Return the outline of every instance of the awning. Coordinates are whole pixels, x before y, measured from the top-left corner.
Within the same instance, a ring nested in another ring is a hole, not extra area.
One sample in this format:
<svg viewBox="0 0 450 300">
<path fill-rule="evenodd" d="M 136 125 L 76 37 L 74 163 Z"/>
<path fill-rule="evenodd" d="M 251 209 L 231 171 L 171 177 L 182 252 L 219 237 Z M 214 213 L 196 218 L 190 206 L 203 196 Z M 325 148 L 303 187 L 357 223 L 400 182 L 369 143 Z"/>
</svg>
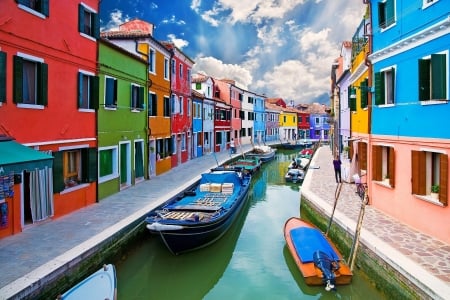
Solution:
<svg viewBox="0 0 450 300">
<path fill-rule="evenodd" d="M 47 154 L 33 149 L 11 140 L 7 141 L 0 141 L 0 173 L 9 174 L 12 172 L 16 173 L 20 173 L 24 170 L 28 170 L 43 169 L 47 167 L 51 168 L 53 163 L 53 156 Z"/>
</svg>

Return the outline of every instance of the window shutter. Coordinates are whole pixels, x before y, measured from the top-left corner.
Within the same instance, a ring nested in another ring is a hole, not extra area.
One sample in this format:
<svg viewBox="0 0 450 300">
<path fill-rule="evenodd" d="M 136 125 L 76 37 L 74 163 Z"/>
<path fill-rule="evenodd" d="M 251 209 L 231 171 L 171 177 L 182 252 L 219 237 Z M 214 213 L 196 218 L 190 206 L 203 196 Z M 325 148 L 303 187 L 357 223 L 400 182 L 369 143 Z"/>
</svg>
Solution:
<svg viewBox="0 0 450 300">
<path fill-rule="evenodd" d="M 372 179 L 376 181 L 381 181 L 382 179 L 382 146 L 375 145 L 373 146 L 372 147 L 372 173 L 373 171 Z"/>
<path fill-rule="evenodd" d="M 442 54 L 431 54 L 431 68 L 432 76 L 431 74 L 432 82 L 432 99 L 446 99 L 446 84 L 447 86 L 446 77 L 446 55 Z"/>
<path fill-rule="evenodd" d="M 361 97 L 361 108 L 367 108 L 368 104 L 368 80 L 366 79 L 360 83 L 361 87 L 360 89 Z"/>
<path fill-rule="evenodd" d="M 82 101 L 83 85 L 83 75 L 80 71 L 78 74 L 78 91 L 77 104 L 77 108 L 80 108 L 81 106 Z"/>
<path fill-rule="evenodd" d="M 396 96 L 395 95 L 395 68 L 392 68 L 390 69 L 391 73 L 391 81 L 392 97 L 392 103 L 395 103 Z"/>
<path fill-rule="evenodd" d="M 394 11 L 394 5 L 393 0 L 387 0 L 385 5 L 386 11 L 385 10 L 386 16 L 386 25 L 388 26 L 394 23 L 395 22 Z"/>
<path fill-rule="evenodd" d="M 414 151 L 414 149 L 411 153 L 412 162 L 411 160 L 412 178 L 411 180 L 412 184 L 412 194 L 422 195 L 426 195 L 426 177 L 425 168 L 426 160 L 425 162 L 426 157 L 426 153 L 423 151 Z"/>
<path fill-rule="evenodd" d="M 367 170 L 367 144 L 363 142 L 358 142 L 358 157 L 360 170 Z"/>
<path fill-rule="evenodd" d="M 116 80 L 113 80 L 113 95 L 112 104 L 115 106 L 117 106 L 118 98 L 117 93 L 118 95 L 118 80 L 114 79 Z"/>
<path fill-rule="evenodd" d="M 393 147 L 389 147 L 388 149 L 389 153 L 388 169 L 388 173 L 390 177 L 390 182 L 391 187 L 395 187 L 395 151 Z"/>
<path fill-rule="evenodd" d="M 64 190 L 65 188 L 63 172 L 63 152 L 59 151 L 61 152 L 54 152 L 52 153 L 54 158 L 53 163 L 53 191 L 54 193 L 58 193 Z"/>
<path fill-rule="evenodd" d="M 448 184 L 447 186 L 448 178 L 448 155 L 442 154 L 440 154 L 440 181 L 439 186 L 440 184 L 439 197 L 439 201 L 445 206 L 449 205 L 448 204 Z"/>
<path fill-rule="evenodd" d="M 48 17 L 49 17 L 49 0 L 41 0 L 41 13 Z"/>
<path fill-rule="evenodd" d="M 82 164 L 82 182 L 86 183 L 95 182 L 96 182 L 97 178 L 97 149 L 95 148 L 83 148 L 82 150 L 81 148 Z"/>
<path fill-rule="evenodd" d="M 429 65 L 429 61 L 427 60 L 419 59 L 418 61 L 419 75 L 419 80 L 418 84 L 419 88 L 419 99 L 420 101 L 429 100 L 430 98 L 430 82 Z"/>
<path fill-rule="evenodd" d="M 376 72 L 375 75 L 375 104 L 377 105 L 381 105 L 385 104 L 385 95 L 384 90 L 385 92 L 384 77 L 384 73 L 380 72 Z"/>
<path fill-rule="evenodd" d="M 6 53 L 1 51 L 0 52 L 0 102 L 6 102 Z"/>
<path fill-rule="evenodd" d="M 48 65 L 44 63 L 40 63 L 42 64 L 38 64 L 38 70 L 39 74 L 38 79 L 38 86 L 39 92 L 38 97 L 38 104 L 42 105 L 47 106 L 48 102 Z"/>
<path fill-rule="evenodd" d="M 85 33 L 84 32 L 84 6 L 82 4 L 78 4 L 78 28 L 79 32 Z"/>
<path fill-rule="evenodd" d="M 14 74 L 13 76 L 14 80 L 13 85 L 13 99 L 14 103 L 22 103 L 23 101 L 23 60 L 21 57 L 15 56 L 13 58 L 13 70 Z"/>
<path fill-rule="evenodd" d="M 90 99 L 89 103 L 90 109 L 98 109 L 99 107 L 99 77 L 97 76 L 91 76 L 90 79 L 90 84 L 91 82 L 90 89 Z"/>
<path fill-rule="evenodd" d="M 139 101 L 138 108 L 139 108 L 143 110 L 145 108 L 144 87 L 140 86 L 142 87 L 139 87 Z"/>
<path fill-rule="evenodd" d="M 356 111 L 356 89 L 351 87 L 352 88 L 348 89 L 348 105 L 350 109 L 350 111 Z"/>
<path fill-rule="evenodd" d="M 99 39 L 100 35 L 100 26 L 99 15 L 96 13 L 92 13 L 93 23 L 92 22 L 93 30 L 93 37 L 97 39 Z"/>
</svg>

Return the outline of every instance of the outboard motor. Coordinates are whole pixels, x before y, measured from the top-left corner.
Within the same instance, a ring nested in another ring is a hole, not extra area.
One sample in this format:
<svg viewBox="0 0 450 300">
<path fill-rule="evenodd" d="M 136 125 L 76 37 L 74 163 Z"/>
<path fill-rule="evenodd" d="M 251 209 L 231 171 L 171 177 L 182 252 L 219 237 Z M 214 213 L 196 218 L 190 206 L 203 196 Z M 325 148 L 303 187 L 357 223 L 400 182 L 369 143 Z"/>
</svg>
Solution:
<svg viewBox="0 0 450 300">
<path fill-rule="evenodd" d="M 327 291 L 331 290 L 336 291 L 335 284 L 335 276 L 334 272 L 339 269 L 339 265 L 337 261 L 333 260 L 332 258 L 322 251 L 318 250 L 313 253 L 313 257 L 314 265 L 322 271 L 323 275 L 323 282 Z"/>
</svg>

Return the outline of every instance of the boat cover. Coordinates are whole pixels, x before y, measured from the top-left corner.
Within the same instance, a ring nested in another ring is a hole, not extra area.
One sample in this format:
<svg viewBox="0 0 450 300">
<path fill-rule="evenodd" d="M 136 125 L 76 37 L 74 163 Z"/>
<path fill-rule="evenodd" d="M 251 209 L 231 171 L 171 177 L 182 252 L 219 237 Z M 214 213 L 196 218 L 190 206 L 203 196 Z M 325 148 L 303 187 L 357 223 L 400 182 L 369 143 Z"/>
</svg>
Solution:
<svg viewBox="0 0 450 300">
<path fill-rule="evenodd" d="M 325 253 L 330 256 L 333 260 L 339 261 L 339 257 L 326 239 L 319 230 L 315 228 L 303 227 L 298 227 L 300 228 L 295 228 L 290 231 L 292 242 L 299 257 L 302 263 L 308 263 L 313 262 L 313 253 L 319 250 Z"/>
</svg>

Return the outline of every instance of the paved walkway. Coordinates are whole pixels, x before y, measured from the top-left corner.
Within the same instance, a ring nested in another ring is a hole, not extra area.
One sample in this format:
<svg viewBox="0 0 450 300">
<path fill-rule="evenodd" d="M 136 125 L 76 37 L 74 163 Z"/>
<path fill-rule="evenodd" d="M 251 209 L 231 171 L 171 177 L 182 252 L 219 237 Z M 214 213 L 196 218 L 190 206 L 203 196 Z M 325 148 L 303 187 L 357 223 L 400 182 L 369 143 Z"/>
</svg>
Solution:
<svg viewBox="0 0 450 300">
<path fill-rule="evenodd" d="M 183 190 L 196 181 L 203 172 L 230 159 L 228 152 L 207 155 L 190 161 L 167 172 L 100 201 L 100 202 L 66 216 L 27 228 L 22 233 L 0 240 L 0 299 L 16 299 L 15 295 L 34 286 L 38 288 L 44 277 L 77 260 L 80 253 L 84 253 L 96 245 L 145 215 L 160 204 Z M 434 299 L 444 299 L 450 295 L 450 246 L 399 224 L 368 205 L 361 234 L 361 242 L 409 277 L 420 286 L 422 285 Z M 335 181 L 331 162 L 332 156 L 328 146 L 320 147 L 311 164 L 319 169 L 309 169 L 301 190 L 302 194 L 323 209 L 325 213 L 330 214 L 334 199 Z M 334 219 L 352 233 L 356 227 L 355 223 L 359 213 L 360 201 L 355 192 L 355 185 L 344 184 Z M 248 151 L 252 148 L 248 145 L 237 149 L 240 153 Z"/>
<path fill-rule="evenodd" d="M 431 299 L 450 299 L 450 245 L 426 235 L 397 222 L 385 214 L 370 206 L 366 206 L 360 237 L 360 241 L 394 267 L 418 286 L 427 291 Z M 301 189 L 302 195 L 323 209 L 323 212 L 330 216 L 334 202 L 336 185 L 332 163 L 333 157 L 329 146 L 324 146 L 319 148 L 310 165 L 317 168 L 310 168 Z M 355 184 L 344 183 L 341 190 L 333 220 L 350 232 L 354 233 L 362 202 L 356 192 Z"/>
</svg>

